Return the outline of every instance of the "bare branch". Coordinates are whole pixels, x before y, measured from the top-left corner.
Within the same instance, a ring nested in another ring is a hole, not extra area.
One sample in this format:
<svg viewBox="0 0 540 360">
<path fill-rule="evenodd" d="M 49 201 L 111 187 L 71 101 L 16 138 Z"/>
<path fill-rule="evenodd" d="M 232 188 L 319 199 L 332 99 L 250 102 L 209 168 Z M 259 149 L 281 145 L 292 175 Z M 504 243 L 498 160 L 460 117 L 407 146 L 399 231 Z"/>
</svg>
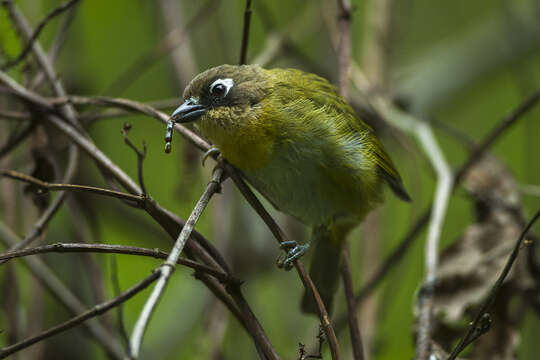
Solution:
<svg viewBox="0 0 540 360">
<path fill-rule="evenodd" d="M 534 217 L 530 221 L 525 228 L 516 242 L 513 250 L 508 259 L 499 277 L 492 288 L 489 295 L 482 305 L 465 335 L 456 346 L 450 355 L 446 360 L 455 360 L 458 355 L 471 343 L 486 332 L 489 328 L 490 321 L 489 318 L 488 310 L 493 303 L 498 292 L 516 260 L 525 238 L 527 234 L 536 221 L 540 218 L 540 210 L 538 210 Z"/>
<path fill-rule="evenodd" d="M 132 201 L 140 205 L 146 197 L 142 195 L 136 195 L 102 188 L 90 186 L 69 184 L 49 183 L 19 172 L 7 170 L 9 171 L 0 171 L 0 175 L 25 182 L 36 186 L 44 190 L 53 191 L 66 190 L 76 192 L 87 192 L 125 200 Z"/>
<path fill-rule="evenodd" d="M 168 254 L 156 248 L 152 249 L 123 245 L 100 244 L 80 243 L 56 243 L 53 244 L 13 251 L 9 250 L 0 254 L 0 260 L 5 261 L 16 258 L 45 253 L 100 253 L 123 254 L 157 258 L 158 259 L 167 259 Z M 206 273 L 225 283 L 232 282 L 238 282 L 238 280 L 233 279 L 227 274 L 219 270 L 192 260 L 179 258 L 177 263 L 201 272 Z"/>
<path fill-rule="evenodd" d="M 101 315 L 113 308 L 126 301 L 147 287 L 158 278 L 159 274 L 157 273 L 153 273 L 135 285 L 118 296 L 106 302 L 99 304 L 75 317 L 65 322 L 47 330 L 36 336 L 26 339 L 20 342 L 6 347 L 0 350 L 0 359 L 5 358 L 15 353 L 36 343 L 50 337 L 74 327 L 96 316 Z"/>
<path fill-rule="evenodd" d="M 133 109 L 132 111 L 121 109 L 113 109 L 115 108 L 97 112 L 91 111 L 80 114 L 79 118 L 82 123 L 89 125 L 93 124 L 94 121 L 111 118 L 116 118 L 120 117 L 133 115 Z M 152 107 L 157 110 L 161 110 L 172 109 L 178 107 L 179 100 L 176 96 L 175 98 L 152 101 L 144 104 Z M 22 114 L 15 113 L 16 114 L 12 114 L 16 116 Z M 0 111 L 0 117 L 3 115 Z"/>
</svg>

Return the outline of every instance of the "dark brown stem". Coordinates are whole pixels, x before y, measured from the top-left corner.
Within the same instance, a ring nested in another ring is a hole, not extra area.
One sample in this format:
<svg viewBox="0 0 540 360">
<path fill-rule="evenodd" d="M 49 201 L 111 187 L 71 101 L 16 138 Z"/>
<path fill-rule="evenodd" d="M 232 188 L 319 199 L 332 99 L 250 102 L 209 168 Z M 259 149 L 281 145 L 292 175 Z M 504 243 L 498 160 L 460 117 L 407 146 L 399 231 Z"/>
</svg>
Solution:
<svg viewBox="0 0 540 360">
<path fill-rule="evenodd" d="M 364 360 L 364 356 L 362 340 L 359 327 L 354 292 L 351 270 L 349 245 L 347 244 L 343 250 L 342 259 L 342 269 L 341 269 L 344 286 L 347 305 L 349 329 L 354 358 L 356 360 Z"/>
<path fill-rule="evenodd" d="M 247 54 L 249 39 L 250 26 L 252 9 L 251 11 L 251 0 L 246 0 L 246 5 L 244 13 L 244 20 L 242 38 L 240 57 L 239 64 L 243 65 L 247 63 Z"/>
</svg>

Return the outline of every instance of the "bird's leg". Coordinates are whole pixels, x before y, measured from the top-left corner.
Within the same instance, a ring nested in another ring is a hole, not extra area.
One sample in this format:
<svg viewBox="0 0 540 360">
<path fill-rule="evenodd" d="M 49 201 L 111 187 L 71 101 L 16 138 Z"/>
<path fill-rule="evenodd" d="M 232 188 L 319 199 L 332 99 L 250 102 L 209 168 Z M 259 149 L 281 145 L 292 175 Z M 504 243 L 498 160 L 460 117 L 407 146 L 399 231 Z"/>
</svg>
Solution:
<svg viewBox="0 0 540 360">
<path fill-rule="evenodd" d="M 216 147 L 212 146 L 210 149 L 205 152 L 202 158 L 202 166 L 204 167 L 206 159 L 210 156 L 214 156 L 215 155 L 219 156 L 221 153 L 221 151 Z"/>
<path fill-rule="evenodd" d="M 303 256 L 308 250 L 310 246 L 309 242 L 305 244 L 299 244 L 293 240 L 291 241 L 285 241 L 280 244 L 280 247 L 287 252 L 284 259 L 280 256 L 277 261 L 277 266 L 286 270 L 290 270 L 292 267 L 295 260 Z"/>
</svg>

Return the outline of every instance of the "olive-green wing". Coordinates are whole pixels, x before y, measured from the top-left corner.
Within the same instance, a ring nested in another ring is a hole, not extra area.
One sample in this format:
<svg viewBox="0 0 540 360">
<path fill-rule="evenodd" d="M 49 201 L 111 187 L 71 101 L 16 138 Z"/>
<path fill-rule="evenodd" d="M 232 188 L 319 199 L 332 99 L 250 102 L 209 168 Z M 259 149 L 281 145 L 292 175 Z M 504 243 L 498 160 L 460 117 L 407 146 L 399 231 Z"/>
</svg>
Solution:
<svg viewBox="0 0 540 360">
<path fill-rule="evenodd" d="M 294 84 L 295 91 L 300 92 L 298 95 L 303 96 L 311 100 L 317 108 L 324 106 L 338 117 L 342 118 L 356 131 L 360 133 L 367 133 L 371 141 L 369 142 L 368 155 L 377 166 L 379 174 L 388 184 L 393 192 L 400 198 L 405 201 L 411 201 L 410 197 L 405 189 L 401 178 L 392 161 L 386 152 L 370 126 L 360 119 L 352 108 L 338 92 L 337 88 L 325 79 L 317 75 L 300 71 L 295 69 L 274 69 L 269 71 L 275 74 L 277 81 L 276 86 L 290 86 L 290 84 Z"/>
<path fill-rule="evenodd" d="M 412 201 L 404 186 L 401 178 L 392 161 L 384 149 L 377 137 L 372 132 L 372 139 L 369 151 L 373 160 L 377 165 L 379 173 L 389 186 L 394 193 L 401 199 L 405 201 Z"/>
</svg>

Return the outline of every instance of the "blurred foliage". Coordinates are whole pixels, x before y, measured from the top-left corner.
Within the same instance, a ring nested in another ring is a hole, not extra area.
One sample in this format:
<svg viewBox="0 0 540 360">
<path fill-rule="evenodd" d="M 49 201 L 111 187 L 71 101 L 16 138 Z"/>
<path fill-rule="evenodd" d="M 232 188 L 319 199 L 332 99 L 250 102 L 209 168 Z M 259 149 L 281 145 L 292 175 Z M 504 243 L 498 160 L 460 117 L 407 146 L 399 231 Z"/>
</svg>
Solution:
<svg viewBox="0 0 540 360">
<path fill-rule="evenodd" d="M 427 119 L 442 123 L 477 141 L 540 84 L 540 6 L 537 0 L 415 1 L 395 1 L 395 33 L 391 54 L 391 89 Z M 185 84 L 175 84 L 170 57 L 162 56 L 133 75 L 133 83 L 122 92 L 110 93 L 111 85 L 142 56 L 152 53 L 167 32 L 157 0 L 82 0 L 56 67 L 70 94 L 119 96 L 142 101 L 179 97 Z M 222 250 L 245 283 L 245 295 L 279 353 L 286 359 L 297 359 L 298 341 L 315 347 L 318 319 L 300 314 L 298 305 L 303 289 L 296 273 L 278 270 L 273 263 L 280 251 L 263 224 L 227 183 L 223 196 L 215 198 L 196 227 Z M 157 359 L 209 359 L 214 348 L 219 349 L 224 359 L 256 359 L 251 341 L 239 324 L 226 313 L 212 322 L 207 315 L 220 308 L 209 291 L 184 268 L 177 269 L 147 331 L 142 357 Z M 146 187 L 155 200 L 185 219 L 208 180 L 212 164 L 203 167 L 186 164 L 184 140 L 176 135 L 171 156 L 163 153 L 164 125 L 142 115 L 100 120 L 91 125 L 90 134 L 100 148 L 135 179 L 137 156 L 123 143 L 120 130 L 124 122 L 132 123 L 131 139 L 135 144 L 148 143 L 148 155 L 144 163 Z M 285 30 L 291 43 L 269 66 L 290 66 L 320 73 L 335 82 L 337 78 L 337 58 L 331 41 L 335 31 L 335 2 L 327 0 L 254 0 L 248 59 L 252 60 L 264 49 L 268 35 Z M 400 136 L 383 138 L 415 202 L 406 205 L 388 193 L 385 202 L 376 212 L 378 227 L 377 262 L 363 265 L 362 231 L 354 232 L 351 253 L 356 289 L 366 276 L 363 269 L 374 266 L 399 243 L 402 235 L 431 200 L 435 184 L 434 173 L 414 143 Z M 415 295 L 423 279 L 424 232 L 396 271 L 391 272 L 377 292 L 371 347 L 374 360 L 407 359 L 414 354 L 413 328 Z M 143 214 L 113 199 L 75 194 L 85 210 L 82 215 L 64 206 L 47 231 L 47 242 L 79 242 L 74 217 L 82 216 L 91 226 L 94 241 L 167 249 L 172 245 L 167 235 Z M 179 48 L 191 47 L 198 72 L 221 63 L 238 63 L 244 6 L 244 0 L 216 0 L 203 20 L 186 29 L 188 41 Z M 491 151 L 507 166 L 519 184 L 540 184 L 540 164 L 537 160 L 540 109 L 534 110 L 504 136 Z M 95 304 L 90 285 L 91 275 L 79 256 L 45 255 L 44 259 L 90 305 Z M 45 359 L 64 352 L 80 359 L 106 358 L 95 342 L 82 340 L 86 333 L 79 327 L 45 342 Z M 461 188 L 451 201 L 442 236 L 442 245 L 449 245 L 472 220 L 471 204 Z M 117 255 L 120 284 L 124 290 L 148 274 L 159 262 L 153 259 Z M 354 8 L 352 42 L 354 59 L 362 64 L 365 48 L 367 9 L 364 1 L 352 0 Z M 531 313 L 522 327 L 519 359 L 535 359 L 540 351 L 538 314 Z M 19 263 L 12 260 L 19 286 L 22 319 L 30 319 L 34 282 Z M 22 47 L 3 9 L 0 13 L 0 56 L 12 58 Z M 459 165 L 466 157 L 468 148 L 437 126 L 436 134 L 451 165 Z M 21 0 L 17 2 L 34 26 L 60 1 L 52 0 Z M 44 290 L 41 294 L 42 329 L 66 319 L 67 315 Z M 26 234 L 35 218 L 19 184 L 15 187 L 22 204 L 17 207 L 17 233 Z M 89 158 L 82 154 L 80 171 L 74 182 L 99 186 L 105 183 Z M 124 305 L 126 328 L 130 331 L 148 293 L 147 289 Z M 186 24 L 208 1 L 179 0 L 178 24 Z M 108 255 L 91 256 L 102 270 L 106 286 L 105 299 L 113 296 Z M 56 35 L 62 20 L 56 19 L 48 25 L 39 40 L 48 49 Z M 31 170 L 29 154 L 17 151 L 11 160 L 12 167 L 24 171 Z M 285 216 L 277 215 L 281 223 L 300 238 L 305 231 Z M 540 205 L 539 198 L 524 197 L 525 211 L 529 214 Z M 346 359 L 351 357 L 347 331 L 339 333 Z M 346 307 L 341 293 L 333 313 L 340 314 Z M 2 131 L 14 129 L 15 124 L 0 124 Z M 220 323 L 223 327 L 223 338 L 215 334 Z M 8 343 L 5 334 L 0 334 L 0 346 Z M 6 328 L 3 313 L 0 318 L 0 329 Z M 114 322 L 113 311 L 107 319 Z"/>
</svg>

